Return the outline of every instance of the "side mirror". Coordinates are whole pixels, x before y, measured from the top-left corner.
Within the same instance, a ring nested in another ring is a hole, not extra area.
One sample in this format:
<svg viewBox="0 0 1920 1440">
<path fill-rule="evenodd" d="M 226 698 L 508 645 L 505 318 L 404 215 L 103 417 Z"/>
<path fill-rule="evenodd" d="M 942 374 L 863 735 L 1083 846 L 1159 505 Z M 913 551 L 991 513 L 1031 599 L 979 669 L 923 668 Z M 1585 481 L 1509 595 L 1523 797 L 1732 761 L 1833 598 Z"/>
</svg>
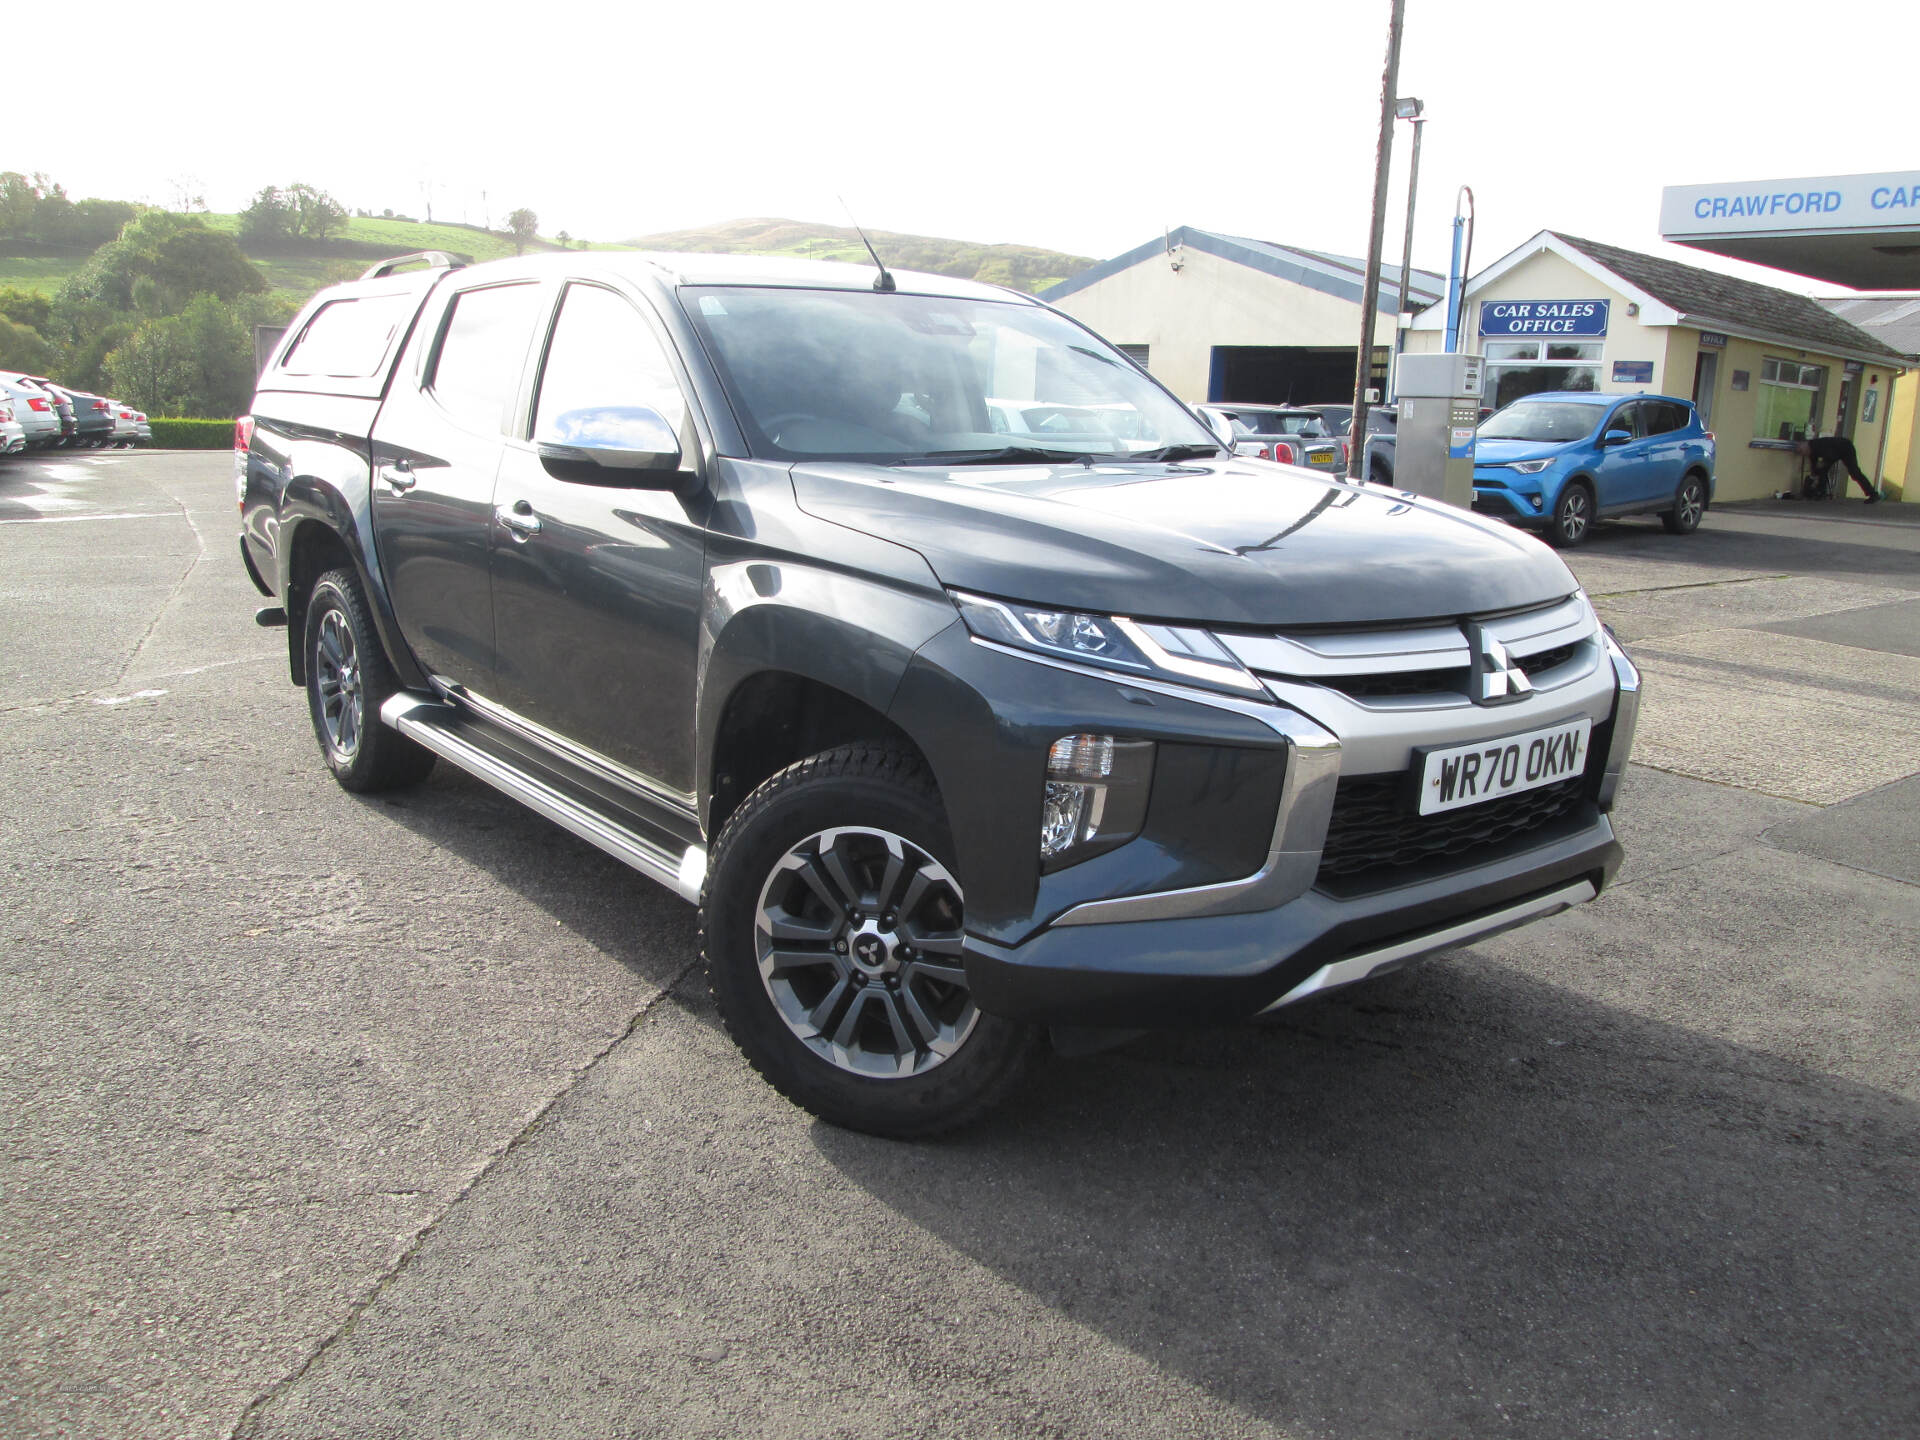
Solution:
<svg viewBox="0 0 1920 1440">
<path fill-rule="evenodd" d="M 673 489 L 681 484 L 682 453 L 676 433 L 659 411 L 647 406 L 603 406 L 565 412 L 554 418 L 544 435 L 536 439 L 536 450 L 545 469 L 556 478 L 582 483 L 638 488 Z"/>
<path fill-rule="evenodd" d="M 1612 447 L 1630 443 L 1633 437 L 1629 431 L 1615 429 L 1606 431 L 1600 441 L 1602 448 Z"/>
<path fill-rule="evenodd" d="M 1235 436 L 1231 419 L 1218 411 L 1199 411 L 1199 416 L 1229 454 L 1234 453 L 1235 447 Z"/>
</svg>

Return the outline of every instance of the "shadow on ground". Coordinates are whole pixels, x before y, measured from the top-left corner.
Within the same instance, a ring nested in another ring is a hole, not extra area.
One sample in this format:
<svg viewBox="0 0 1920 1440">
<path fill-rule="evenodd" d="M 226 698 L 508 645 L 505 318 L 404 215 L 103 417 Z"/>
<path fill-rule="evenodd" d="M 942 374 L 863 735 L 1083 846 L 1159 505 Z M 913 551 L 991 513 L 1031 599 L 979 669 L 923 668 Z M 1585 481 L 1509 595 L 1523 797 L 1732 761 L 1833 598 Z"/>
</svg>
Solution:
<svg viewBox="0 0 1920 1440">
<path fill-rule="evenodd" d="M 1576 567 L 1582 558 L 1647 560 L 1767 574 L 1813 574 L 1865 582 L 1886 581 L 1910 585 L 1920 580 L 1920 531 L 1910 524 L 1813 524 L 1797 516 L 1771 511 L 1732 510 L 1722 518 L 1717 511 L 1691 536 L 1668 536 L 1657 521 L 1640 518 L 1599 523 L 1582 545 L 1564 554 Z M 1784 533 L 1778 528 L 1748 529 L 1738 523 L 1748 518 L 1791 521 L 1795 533 Z"/>
<path fill-rule="evenodd" d="M 1288 1432 L 1342 1436 L 1910 1435 L 1920 1418 L 1914 1363 L 1916 1109 L 1900 1100 L 1598 1004 L 1499 966 L 1462 957 L 1319 1002 L 1269 1031 L 1195 1032 L 1152 1038 L 1100 1059 L 1055 1064 L 1016 1108 L 988 1126 L 940 1146 L 906 1148 L 816 1126 L 819 1152 L 882 1202 L 1060 1311 Z"/>
<path fill-rule="evenodd" d="M 424 784 L 395 794 L 360 797 L 360 803 L 486 872 L 647 981 L 665 988 L 698 956 L 695 908 L 624 865 L 454 766 L 441 762 Z"/>
</svg>

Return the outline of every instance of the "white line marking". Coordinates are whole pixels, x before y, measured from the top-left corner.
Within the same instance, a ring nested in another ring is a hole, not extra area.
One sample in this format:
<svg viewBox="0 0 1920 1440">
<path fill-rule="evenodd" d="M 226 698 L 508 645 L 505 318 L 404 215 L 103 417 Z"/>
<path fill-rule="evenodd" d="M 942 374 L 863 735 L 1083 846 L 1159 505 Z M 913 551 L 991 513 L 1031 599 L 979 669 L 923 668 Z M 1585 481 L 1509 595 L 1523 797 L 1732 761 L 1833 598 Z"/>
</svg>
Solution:
<svg viewBox="0 0 1920 1440">
<path fill-rule="evenodd" d="M 119 513 L 87 515 L 41 516 L 0 520 L 0 525 L 15 525 L 49 523 L 66 523 L 78 521 L 94 521 L 160 518 L 178 518 L 173 512 L 144 512 L 140 513 Z"/>
<path fill-rule="evenodd" d="M 129 695 L 94 699 L 93 703 L 105 706 L 114 706 L 128 703 L 134 700 L 157 698 L 168 693 L 165 689 L 144 689 Z"/>
</svg>

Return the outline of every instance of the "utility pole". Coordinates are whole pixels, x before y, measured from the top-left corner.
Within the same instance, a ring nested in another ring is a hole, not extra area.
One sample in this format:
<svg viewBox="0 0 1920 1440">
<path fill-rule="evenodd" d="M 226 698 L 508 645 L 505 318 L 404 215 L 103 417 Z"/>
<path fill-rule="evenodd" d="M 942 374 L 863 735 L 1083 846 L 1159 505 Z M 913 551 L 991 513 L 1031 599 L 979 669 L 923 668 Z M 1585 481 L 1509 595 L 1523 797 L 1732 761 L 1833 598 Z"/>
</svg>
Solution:
<svg viewBox="0 0 1920 1440">
<path fill-rule="evenodd" d="M 1400 283 L 1400 292 L 1394 349 L 1396 359 L 1403 349 L 1405 336 L 1413 313 L 1411 294 L 1411 258 L 1421 146 L 1424 123 L 1422 101 L 1403 96 L 1396 103 L 1396 115 L 1412 123 L 1413 136 Z"/>
<path fill-rule="evenodd" d="M 1352 424 L 1349 429 L 1349 454 L 1358 443 L 1363 474 L 1366 468 L 1367 392 L 1369 387 L 1383 245 L 1399 58 L 1402 38 L 1405 0 L 1391 0 L 1390 23 L 1382 92 L 1371 223 L 1361 306 L 1361 333 L 1357 352 Z"/>
</svg>

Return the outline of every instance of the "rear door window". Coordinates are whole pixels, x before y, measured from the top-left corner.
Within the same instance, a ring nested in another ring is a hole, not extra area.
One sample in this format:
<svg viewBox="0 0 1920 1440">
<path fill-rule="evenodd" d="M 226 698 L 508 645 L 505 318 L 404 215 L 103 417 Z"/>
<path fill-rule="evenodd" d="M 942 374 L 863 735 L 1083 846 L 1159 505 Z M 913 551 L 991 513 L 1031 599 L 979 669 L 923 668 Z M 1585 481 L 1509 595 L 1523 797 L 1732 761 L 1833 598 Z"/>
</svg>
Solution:
<svg viewBox="0 0 1920 1440">
<path fill-rule="evenodd" d="M 541 287 L 535 283 L 518 283 L 470 289 L 454 296 L 427 388 L 444 410 L 465 428 L 484 433 L 497 433 L 507 428 L 510 406 L 517 393 L 538 308 Z"/>
<path fill-rule="evenodd" d="M 1649 403 L 1642 408 L 1647 412 L 1647 433 L 1652 434 L 1662 434 L 1681 430 L 1689 424 L 1690 416 L 1687 407 L 1672 402 Z"/>
<path fill-rule="evenodd" d="M 321 307 L 290 346 L 279 368 L 288 375 L 336 378 L 364 378 L 377 374 L 386 358 L 400 329 L 406 325 L 418 303 L 412 294 L 402 294 L 338 299 Z"/>
</svg>

